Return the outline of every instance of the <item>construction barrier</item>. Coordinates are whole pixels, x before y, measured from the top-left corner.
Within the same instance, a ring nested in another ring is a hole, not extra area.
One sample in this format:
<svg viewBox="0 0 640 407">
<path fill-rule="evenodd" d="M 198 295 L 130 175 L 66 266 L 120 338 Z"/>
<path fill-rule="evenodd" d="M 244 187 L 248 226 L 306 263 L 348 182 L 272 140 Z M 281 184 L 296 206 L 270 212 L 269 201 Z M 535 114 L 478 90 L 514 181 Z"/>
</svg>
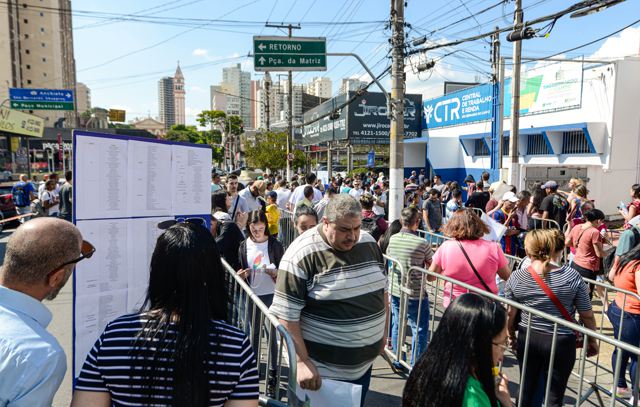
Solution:
<svg viewBox="0 0 640 407">
<path fill-rule="evenodd" d="M 277 318 L 269 313 L 268 308 L 252 290 L 248 284 L 236 273 L 230 265 L 223 260 L 230 296 L 232 303 L 229 309 L 229 320 L 231 324 L 243 330 L 249 337 L 255 352 L 260 381 L 260 406 L 303 406 L 296 396 L 296 359 L 295 346 L 291 336 Z M 268 394 L 270 368 L 275 368 L 276 372 L 274 386 L 272 394 Z M 283 383 L 286 383 L 285 392 L 281 388 Z M 278 348 L 274 351 L 273 346 Z M 256 328 L 260 332 L 255 332 Z"/>
<path fill-rule="evenodd" d="M 558 328 L 563 327 L 585 334 L 585 345 L 588 338 L 594 338 L 599 342 L 600 352 L 598 356 L 587 358 L 586 349 L 579 350 L 565 396 L 565 405 L 568 397 L 573 397 L 571 405 L 579 406 L 587 402 L 591 405 L 608 406 L 623 405 L 628 406 L 637 405 L 637 393 L 631 402 L 615 396 L 616 384 L 620 375 L 626 373 L 620 371 L 623 354 L 627 357 L 632 356 L 636 358 L 640 355 L 640 348 L 621 341 L 605 333 L 607 325 L 604 314 L 600 314 L 597 331 L 590 330 L 580 325 L 568 322 L 562 318 L 558 318 L 459 281 L 418 267 L 411 267 L 407 272 L 396 259 L 385 256 L 392 265 L 391 272 L 398 270 L 403 274 L 401 279 L 402 285 L 400 302 L 399 321 L 404 321 L 399 326 L 398 342 L 394 350 L 386 349 L 386 357 L 392 361 L 394 366 L 410 372 L 412 368 L 411 356 L 418 358 L 411 346 L 414 339 L 408 335 L 416 334 L 406 328 L 406 324 L 411 290 L 407 287 L 409 273 L 422 272 L 422 286 L 426 288 L 420 292 L 419 302 L 427 301 L 429 305 L 429 332 L 422 332 L 429 338 L 436 329 L 445 309 L 442 304 L 444 294 L 444 283 L 448 282 L 452 284 L 478 294 L 505 307 L 510 306 L 522 312 L 532 314 L 547 321 L 553 328 L 552 341 L 547 379 L 544 385 L 544 406 L 548 405 L 548 399 L 558 338 Z M 510 381 L 518 386 L 517 394 L 511 394 L 520 401 L 523 396 L 524 387 L 518 385 L 526 379 L 526 369 L 529 356 L 531 328 L 531 317 L 529 321 L 526 332 L 524 356 L 520 366 L 515 355 L 511 350 L 506 353 L 503 365 L 520 368 L 517 374 L 510 373 Z M 640 300 L 640 296 L 635 293 L 617 289 L 606 284 L 589 280 L 584 282 L 601 286 L 607 293 L 611 292 L 622 293 Z M 610 353 L 616 350 L 616 369 L 612 367 L 611 360 L 601 355 Z M 638 377 L 634 377 L 632 388 L 638 390 Z M 418 321 L 413 324 L 419 326 L 421 315 L 418 311 Z M 427 277 L 432 277 L 434 281 L 428 282 Z M 619 320 L 623 324 L 624 314 Z M 597 316 L 599 310 L 593 309 Z"/>
</svg>

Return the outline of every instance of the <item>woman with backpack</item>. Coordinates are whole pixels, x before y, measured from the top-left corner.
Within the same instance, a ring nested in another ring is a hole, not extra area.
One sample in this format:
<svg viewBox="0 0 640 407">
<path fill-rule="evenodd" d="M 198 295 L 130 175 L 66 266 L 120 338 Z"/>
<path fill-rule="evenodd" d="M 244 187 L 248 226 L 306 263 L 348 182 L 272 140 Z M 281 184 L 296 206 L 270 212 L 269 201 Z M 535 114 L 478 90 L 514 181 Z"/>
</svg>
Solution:
<svg viewBox="0 0 640 407">
<path fill-rule="evenodd" d="M 373 210 L 374 202 L 375 202 L 373 196 L 369 194 L 364 194 L 360 197 L 359 201 L 362 207 L 362 224 L 361 229 L 370 233 L 377 242 L 386 231 L 388 227 L 388 225 L 383 216 L 378 215 L 377 216 Z"/>
</svg>

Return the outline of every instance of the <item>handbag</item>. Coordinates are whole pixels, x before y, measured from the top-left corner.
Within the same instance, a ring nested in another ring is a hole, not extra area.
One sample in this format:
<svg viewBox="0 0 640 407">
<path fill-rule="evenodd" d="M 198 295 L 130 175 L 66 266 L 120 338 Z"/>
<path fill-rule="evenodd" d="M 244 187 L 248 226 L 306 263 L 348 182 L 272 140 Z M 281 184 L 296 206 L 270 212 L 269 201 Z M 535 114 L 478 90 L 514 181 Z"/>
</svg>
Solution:
<svg viewBox="0 0 640 407">
<path fill-rule="evenodd" d="M 469 257 L 464 248 L 460 242 L 456 240 L 456 242 L 460 248 L 465 257 L 476 276 L 481 283 L 487 291 L 493 293 L 493 292 L 485 282 L 480 275 L 471 261 Z"/>
<path fill-rule="evenodd" d="M 569 313 L 564 306 L 546 283 L 542 279 L 534 269 L 529 265 L 528 270 L 533 278 L 560 312 L 564 318 L 569 322 L 578 323 Z M 584 344 L 584 336 L 581 332 L 574 331 L 576 339 L 576 348 L 583 348 Z"/>
</svg>

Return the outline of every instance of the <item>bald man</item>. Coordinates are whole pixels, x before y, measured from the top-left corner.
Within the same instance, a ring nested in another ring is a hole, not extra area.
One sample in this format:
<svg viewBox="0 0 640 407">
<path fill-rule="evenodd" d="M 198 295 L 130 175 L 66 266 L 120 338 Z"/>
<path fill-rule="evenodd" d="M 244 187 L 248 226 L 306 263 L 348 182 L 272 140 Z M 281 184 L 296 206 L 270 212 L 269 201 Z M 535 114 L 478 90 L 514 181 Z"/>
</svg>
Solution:
<svg viewBox="0 0 640 407">
<path fill-rule="evenodd" d="M 52 313 L 41 303 L 44 299 L 53 300 L 68 280 L 77 262 L 92 255 L 94 250 L 90 244 L 83 242 L 81 234 L 73 224 L 56 218 L 37 218 L 19 227 L 8 241 L 4 262 L 0 271 L 0 406 L 17 407 L 49 406 L 66 372 L 66 358 L 63 350 L 57 341 L 46 329 L 52 318 Z"/>
</svg>

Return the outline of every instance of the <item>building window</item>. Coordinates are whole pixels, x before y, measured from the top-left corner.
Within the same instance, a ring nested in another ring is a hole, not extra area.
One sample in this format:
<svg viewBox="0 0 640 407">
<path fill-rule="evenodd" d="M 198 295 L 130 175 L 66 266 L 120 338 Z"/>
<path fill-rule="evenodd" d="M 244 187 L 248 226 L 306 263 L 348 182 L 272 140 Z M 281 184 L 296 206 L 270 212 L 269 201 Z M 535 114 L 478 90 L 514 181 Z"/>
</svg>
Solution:
<svg viewBox="0 0 640 407">
<path fill-rule="evenodd" d="M 485 139 L 479 138 L 481 139 L 475 139 L 474 142 L 474 147 L 475 155 L 478 156 L 489 156 L 490 154 L 488 147 L 484 140 Z"/>
<path fill-rule="evenodd" d="M 41 44 L 42 47 L 46 47 L 46 44 L 45 43 L 41 43 Z"/>
<path fill-rule="evenodd" d="M 40 17 L 44 17 L 44 14 L 45 13 L 41 12 L 39 13 Z"/>
<path fill-rule="evenodd" d="M 46 62 L 46 58 L 43 57 L 42 60 L 42 62 Z"/>
<path fill-rule="evenodd" d="M 28 24 L 28 19 L 24 19 L 23 22 L 24 24 Z"/>
<path fill-rule="evenodd" d="M 29 34 L 24 34 L 24 38 L 27 39 L 29 38 Z"/>
<path fill-rule="evenodd" d="M 547 155 L 551 154 L 548 146 L 543 134 L 539 133 L 540 134 L 529 134 L 527 137 L 527 155 Z"/>
<path fill-rule="evenodd" d="M 45 31 L 45 29 L 41 27 L 40 30 L 43 34 Z"/>
<path fill-rule="evenodd" d="M 505 135 L 503 135 L 502 144 L 502 155 L 505 156 L 509 156 L 510 142 L 510 137 Z"/>
<path fill-rule="evenodd" d="M 27 54 L 30 54 L 30 50 L 26 49 L 28 50 L 25 50 L 26 55 Z"/>
<path fill-rule="evenodd" d="M 27 84 L 31 84 L 33 82 L 31 80 L 27 80 Z"/>
<path fill-rule="evenodd" d="M 32 69 L 31 68 L 31 67 L 28 63 L 26 66 L 27 71 L 28 70 Z"/>
<path fill-rule="evenodd" d="M 574 131 L 569 131 L 563 132 L 562 137 L 562 154 L 588 154 L 592 153 L 586 136 L 583 130 L 576 130 Z"/>
<path fill-rule="evenodd" d="M 45 71 L 43 74 L 44 77 L 47 77 L 47 73 Z"/>
</svg>

